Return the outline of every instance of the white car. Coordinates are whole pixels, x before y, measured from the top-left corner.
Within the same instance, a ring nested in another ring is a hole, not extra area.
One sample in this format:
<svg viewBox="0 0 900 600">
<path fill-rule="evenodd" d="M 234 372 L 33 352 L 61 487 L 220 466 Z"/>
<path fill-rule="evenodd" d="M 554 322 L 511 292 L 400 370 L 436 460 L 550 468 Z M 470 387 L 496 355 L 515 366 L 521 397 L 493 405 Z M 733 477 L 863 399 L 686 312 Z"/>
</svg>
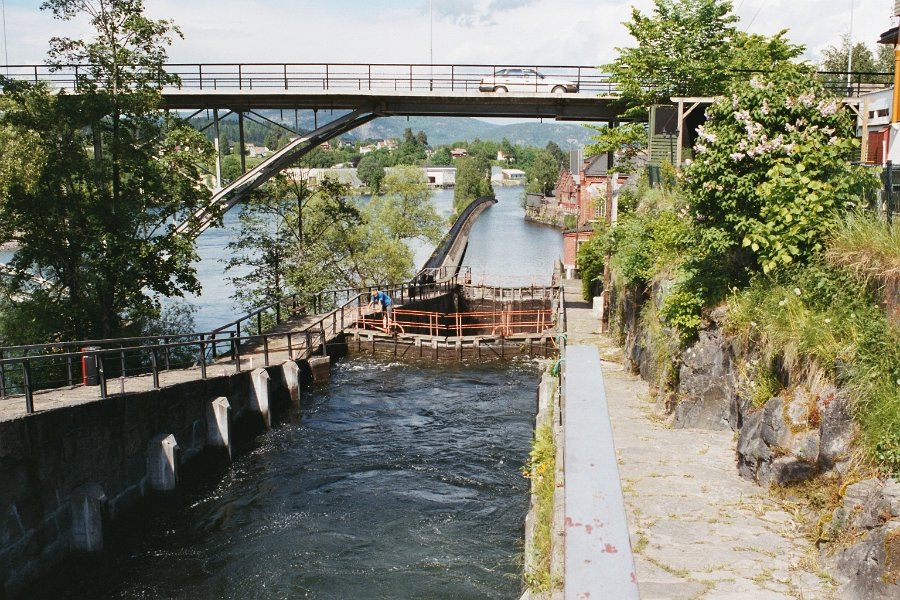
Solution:
<svg viewBox="0 0 900 600">
<path fill-rule="evenodd" d="M 484 77 L 480 82 L 479 90 L 483 92 L 494 92 L 503 93 L 507 92 L 558 93 L 578 93 L 578 84 L 571 81 L 552 77 L 547 77 L 534 69 L 524 68 L 504 68 L 496 71 L 493 75 Z"/>
</svg>

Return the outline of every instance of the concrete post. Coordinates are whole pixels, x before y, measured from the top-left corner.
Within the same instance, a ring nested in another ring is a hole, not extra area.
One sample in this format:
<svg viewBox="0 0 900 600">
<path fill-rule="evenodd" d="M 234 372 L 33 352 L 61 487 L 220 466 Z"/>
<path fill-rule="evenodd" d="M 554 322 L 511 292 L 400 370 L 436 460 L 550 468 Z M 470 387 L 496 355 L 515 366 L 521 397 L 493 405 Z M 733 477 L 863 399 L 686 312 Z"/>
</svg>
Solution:
<svg viewBox="0 0 900 600">
<path fill-rule="evenodd" d="M 282 381 L 289 392 L 292 403 L 296 406 L 300 407 L 300 369 L 297 363 L 292 360 L 287 360 L 281 366 Z"/>
<path fill-rule="evenodd" d="M 326 356 L 321 357 L 311 357 L 308 361 L 314 383 L 320 383 L 329 381 L 330 377 L 330 358 Z"/>
<path fill-rule="evenodd" d="M 229 461 L 232 457 L 232 445 L 230 437 L 232 416 L 230 405 L 226 397 L 219 397 L 209 402 L 207 409 L 207 439 L 209 444 L 215 447 L 223 448 L 228 452 Z"/>
<path fill-rule="evenodd" d="M 93 553 L 101 551 L 104 547 L 103 528 L 103 517 L 106 508 L 107 498 L 101 484 L 93 483 L 81 486 L 72 493 L 72 549 L 77 552 Z"/>
<path fill-rule="evenodd" d="M 180 449 L 173 434 L 160 434 L 152 439 L 148 445 L 147 466 L 147 475 L 151 488 L 155 491 L 174 491 L 177 485 L 180 457 Z"/>
<path fill-rule="evenodd" d="M 270 377 L 265 369 L 258 368 L 251 372 L 251 393 L 250 404 L 252 408 L 262 416 L 266 427 L 271 427 L 272 421 L 269 400 L 269 385 Z"/>
</svg>

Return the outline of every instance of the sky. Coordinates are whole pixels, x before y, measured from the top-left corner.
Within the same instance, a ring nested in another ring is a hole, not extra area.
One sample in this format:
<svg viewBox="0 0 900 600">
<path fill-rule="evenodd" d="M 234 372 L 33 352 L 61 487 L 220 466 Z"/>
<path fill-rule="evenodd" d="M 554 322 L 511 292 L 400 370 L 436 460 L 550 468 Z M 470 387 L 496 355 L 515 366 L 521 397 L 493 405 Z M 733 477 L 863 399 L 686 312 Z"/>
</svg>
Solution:
<svg viewBox="0 0 900 600">
<path fill-rule="evenodd" d="M 149 16 L 174 20 L 185 36 L 169 49 L 170 62 L 195 63 L 227 62 L 390 63 L 573 65 L 598 66 L 616 58 L 616 48 L 634 45 L 622 22 L 629 20 L 632 6 L 648 15 L 654 3 L 650 0 L 144 0 Z M 789 40 L 807 47 L 806 58 L 820 62 L 823 49 L 840 43 L 841 36 L 849 34 L 852 8 L 854 41 L 864 41 L 874 49 L 879 34 L 897 24 L 892 14 L 895 0 L 732 0 L 742 31 L 770 35 L 787 28 Z M 84 37 L 89 31 L 86 22 L 60 22 L 40 8 L 41 0 L 1 0 L 5 14 L 4 43 L 0 48 L 5 64 L 36 64 L 45 60 L 48 41 L 53 36 Z"/>
</svg>

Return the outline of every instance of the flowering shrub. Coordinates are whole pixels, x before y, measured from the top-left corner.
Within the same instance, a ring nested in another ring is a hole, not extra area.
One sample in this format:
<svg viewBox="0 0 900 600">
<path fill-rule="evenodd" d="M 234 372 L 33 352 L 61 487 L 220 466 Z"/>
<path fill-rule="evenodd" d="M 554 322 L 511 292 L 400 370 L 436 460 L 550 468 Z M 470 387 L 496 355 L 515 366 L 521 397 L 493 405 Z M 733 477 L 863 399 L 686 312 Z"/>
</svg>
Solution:
<svg viewBox="0 0 900 600">
<path fill-rule="evenodd" d="M 855 205 L 861 197 L 877 186 L 877 179 L 862 168 L 851 164 L 858 142 L 853 138 L 851 117 L 841 108 L 839 100 L 827 96 L 810 71 L 802 66 L 790 65 L 733 85 L 728 95 L 719 99 L 707 109 L 708 122 L 698 132 L 694 161 L 685 172 L 685 181 L 694 218 L 699 226 L 722 229 L 735 246 L 745 248 L 745 266 L 770 272 L 794 262 L 806 262 L 810 255 L 823 251 L 825 237 L 833 228 L 839 213 Z"/>
</svg>

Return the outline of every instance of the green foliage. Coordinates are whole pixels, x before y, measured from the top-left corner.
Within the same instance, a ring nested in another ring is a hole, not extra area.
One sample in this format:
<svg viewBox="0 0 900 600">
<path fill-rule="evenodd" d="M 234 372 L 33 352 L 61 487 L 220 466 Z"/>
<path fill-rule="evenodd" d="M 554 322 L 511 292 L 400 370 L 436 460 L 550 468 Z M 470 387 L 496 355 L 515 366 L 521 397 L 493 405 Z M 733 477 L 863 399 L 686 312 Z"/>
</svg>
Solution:
<svg viewBox="0 0 900 600">
<path fill-rule="evenodd" d="M 747 267 L 772 272 L 794 262 L 805 262 L 813 254 L 821 252 L 841 213 L 854 206 L 860 197 L 877 185 L 875 178 L 863 168 L 851 165 L 847 160 L 856 146 L 850 117 L 841 110 L 837 99 L 827 97 L 810 70 L 802 67 L 786 67 L 764 76 L 754 76 L 749 82 L 734 84 L 730 93 L 707 109 L 709 119 L 695 147 L 696 159 L 687 170 L 685 179 L 697 220 L 703 227 L 716 228 L 728 233 L 733 242 L 747 249 Z"/>
<path fill-rule="evenodd" d="M 210 160 L 210 145 L 182 120 L 160 114 L 159 84 L 178 82 L 161 70 L 172 35 L 178 32 L 169 22 L 146 19 L 141 1 L 88 2 L 56 0 L 42 5 L 61 20 L 87 16 L 96 34 L 90 41 L 53 38 L 50 50 L 50 65 L 91 64 L 80 71 L 76 96 L 52 92 L 44 86 L 3 81 L 5 110 L 0 118 L 4 144 L 12 140 L 17 156 L 4 151 L 4 168 L 0 176 L 0 242 L 15 240 L 20 246 L 11 263 L 23 276 L 4 280 L 3 287 L 13 312 L 51 317 L 34 321 L 29 333 L 35 342 L 53 338 L 78 339 L 138 333 L 143 323 L 159 314 L 158 296 L 177 296 L 200 288 L 191 262 L 196 258 L 193 241 L 171 232 L 173 222 L 185 220 L 209 198 L 209 191 L 196 184 L 202 179 L 197 164 Z M 41 288 L 24 273 L 42 278 Z"/>
<path fill-rule="evenodd" d="M 557 161 L 551 153 L 547 151 L 539 151 L 532 162 L 524 169 L 526 173 L 527 184 L 526 188 L 528 192 L 540 193 L 546 196 L 551 195 L 556 186 L 560 171 Z"/>
<path fill-rule="evenodd" d="M 648 143 L 648 132 L 645 123 L 635 122 L 615 127 L 587 125 L 590 129 L 594 129 L 597 133 L 593 135 L 594 143 L 586 146 L 584 151 L 586 156 L 591 156 L 614 152 L 619 159 L 616 164 L 616 170 L 623 173 L 635 172 L 636 167 L 632 162 L 636 157 L 647 149 Z"/>
<path fill-rule="evenodd" d="M 490 163 L 487 158 L 476 156 L 469 156 L 456 160 L 457 169 L 454 193 L 454 218 L 462 212 L 471 202 L 480 197 L 493 195 L 493 190 L 490 183 Z"/>
<path fill-rule="evenodd" d="M 851 67 L 853 72 L 878 73 L 894 73 L 894 62 L 893 49 L 889 46 L 879 45 L 877 53 L 873 53 L 871 49 L 862 42 L 858 42 L 853 45 Z M 839 46 L 830 45 L 822 51 L 823 59 L 820 65 L 821 71 L 844 72 L 848 68 L 849 35 L 841 35 L 841 42 Z M 859 81 L 866 83 L 885 83 L 885 78 L 870 75 L 861 77 Z M 829 75 L 826 80 L 831 83 L 846 83 L 846 77 L 839 75 Z M 856 77 L 852 81 L 856 83 Z"/>
<path fill-rule="evenodd" d="M 243 274 L 228 277 L 235 289 L 233 299 L 247 310 L 272 303 L 290 292 L 314 293 L 322 289 L 354 283 L 348 264 L 352 262 L 354 248 L 350 245 L 362 223 L 362 216 L 354 204 L 346 199 L 347 187 L 326 179 L 318 189 L 310 189 L 304 180 L 296 180 L 283 172 L 258 190 L 243 205 L 240 219 L 241 231 L 239 238 L 226 246 L 232 253 L 226 265 L 226 273 L 236 270 Z"/>
<path fill-rule="evenodd" d="M 596 295 L 602 292 L 605 260 L 608 247 L 606 234 L 602 231 L 595 231 L 594 235 L 579 247 L 576 262 L 582 283 L 582 296 L 584 300 L 589 301 Z"/>
<path fill-rule="evenodd" d="M 624 23 L 637 44 L 636 48 L 617 48 L 619 55 L 616 61 L 601 68 L 611 73 L 622 92 L 623 99 L 633 112 L 641 112 L 651 105 L 668 102 L 674 96 L 714 96 L 723 92 L 735 69 L 748 68 L 767 70 L 782 62 L 798 57 L 804 48 L 787 43 L 782 32 L 772 38 L 745 34 L 734 27 L 739 18 L 732 13 L 733 3 L 727 0 L 654 0 L 653 13 L 648 16 L 633 8 L 630 21 Z"/>
<path fill-rule="evenodd" d="M 535 528 L 533 540 L 533 555 L 530 559 L 534 569 L 526 572 L 526 583 L 533 592 L 551 592 L 554 583 L 551 576 L 551 555 L 553 522 L 556 462 L 556 447 L 552 437 L 552 415 L 545 423 L 536 429 L 533 443 L 528 462 L 522 472 L 532 480 L 532 493 L 535 497 Z"/>
<path fill-rule="evenodd" d="M 385 168 L 387 161 L 387 153 L 382 151 L 375 151 L 365 154 L 357 165 L 357 173 L 359 178 L 365 185 L 369 187 L 373 194 L 378 194 L 380 191 L 381 184 L 385 176 Z"/>
<path fill-rule="evenodd" d="M 759 273 L 747 288 L 733 294 L 728 301 L 727 330 L 748 345 L 752 343 L 760 352 L 759 376 L 765 377 L 776 366 L 795 375 L 810 372 L 821 372 L 827 379 L 846 386 L 850 390 L 855 417 L 861 426 L 863 441 L 870 455 L 888 472 L 900 472 L 900 439 L 896 436 L 900 429 L 900 333 L 888 323 L 878 304 L 877 297 L 854 284 L 854 278 L 849 272 L 817 262 L 783 271 L 777 279 Z M 773 387 L 763 380 L 754 400 L 766 401 L 767 387 Z"/>
<path fill-rule="evenodd" d="M 891 281 L 900 280 L 900 220 L 895 218 L 890 222 L 885 222 L 872 213 L 854 212 L 845 216 L 837 230 L 830 240 L 826 258 L 833 264 L 842 266 L 854 274 L 863 282 L 883 285 Z"/>
</svg>

